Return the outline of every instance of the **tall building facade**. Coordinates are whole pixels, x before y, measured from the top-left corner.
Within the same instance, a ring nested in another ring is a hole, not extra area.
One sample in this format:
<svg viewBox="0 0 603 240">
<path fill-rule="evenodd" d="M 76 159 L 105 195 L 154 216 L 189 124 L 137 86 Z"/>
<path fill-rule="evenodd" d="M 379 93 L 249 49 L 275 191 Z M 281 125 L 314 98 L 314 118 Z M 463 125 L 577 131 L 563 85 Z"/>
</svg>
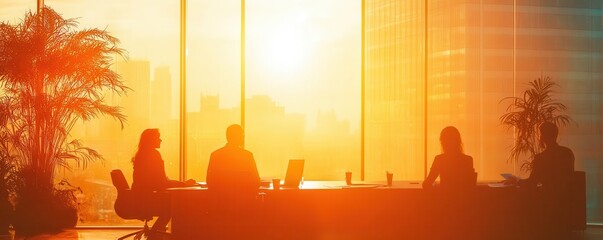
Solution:
<svg viewBox="0 0 603 240">
<path fill-rule="evenodd" d="M 365 69 L 365 146 L 365 179 L 370 180 L 383 180 L 386 170 L 394 173 L 396 179 L 410 179 L 415 180 L 422 179 L 424 167 L 423 158 L 424 108 L 424 65 L 424 9 L 421 1 L 365 1 Z"/>
<path fill-rule="evenodd" d="M 588 221 L 603 221 L 602 199 L 599 190 L 603 180 L 598 177 L 603 170 L 601 164 L 602 127 L 603 61 L 603 0 L 552 1 L 540 0 L 454 0 L 411 1 L 365 0 L 366 77 L 366 170 L 378 174 L 390 165 L 409 179 L 421 178 L 435 156 L 441 151 L 439 145 L 439 131 L 450 124 L 459 128 L 463 139 L 465 152 L 474 157 L 474 166 L 481 180 L 497 180 L 500 172 L 515 171 L 524 175 L 515 164 L 507 162 L 513 139 L 512 131 L 501 125 L 499 120 L 511 102 L 500 101 L 506 97 L 521 96 L 529 81 L 548 76 L 559 85 L 552 96 L 569 107 L 567 113 L 576 122 L 561 129 L 559 142 L 573 149 L 576 156 L 575 168 L 587 172 Z M 426 139 L 427 156 L 422 152 L 425 146 L 424 135 Z M 427 135 L 422 132 L 426 123 Z M 422 162 L 426 156 L 427 166 Z M 381 143 L 385 148 L 376 148 Z M 424 75 L 427 65 L 427 79 Z"/>
</svg>

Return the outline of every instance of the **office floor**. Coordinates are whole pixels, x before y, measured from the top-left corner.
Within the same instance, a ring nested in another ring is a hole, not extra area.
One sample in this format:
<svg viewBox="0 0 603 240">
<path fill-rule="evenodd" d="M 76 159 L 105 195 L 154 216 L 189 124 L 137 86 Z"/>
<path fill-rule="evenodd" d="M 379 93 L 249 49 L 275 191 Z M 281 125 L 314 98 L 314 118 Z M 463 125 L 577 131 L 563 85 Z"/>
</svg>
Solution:
<svg viewBox="0 0 603 240">
<path fill-rule="evenodd" d="M 134 229 L 72 229 L 54 234 L 48 234 L 27 238 L 22 238 L 18 237 L 16 238 L 9 236 L 0 236 L 0 240 L 75 240 L 115 240 L 122 236 L 135 231 Z M 587 228 L 587 230 L 583 232 L 575 232 L 571 240 L 596 240 L 603 239 L 603 226 L 592 226 Z"/>
</svg>

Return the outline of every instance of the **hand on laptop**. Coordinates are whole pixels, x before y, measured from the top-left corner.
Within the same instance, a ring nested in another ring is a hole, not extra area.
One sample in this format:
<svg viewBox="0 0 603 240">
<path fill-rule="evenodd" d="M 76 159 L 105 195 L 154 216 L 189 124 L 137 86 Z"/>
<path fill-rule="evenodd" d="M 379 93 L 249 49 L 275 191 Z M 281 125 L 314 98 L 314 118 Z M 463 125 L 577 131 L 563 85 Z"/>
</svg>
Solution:
<svg viewBox="0 0 603 240">
<path fill-rule="evenodd" d="M 519 182 L 519 178 L 513 175 L 509 175 L 511 176 L 506 177 L 504 181 L 503 179 L 503 183 L 506 185 L 515 185 Z"/>
<path fill-rule="evenodd" d="M 501 181 L 506 185 L 514 185 L 518 183 L 520 179 L 516 176 L 510 173 L 501 173 L 503 174 L 499 174 L 506 180 Z"/>
</svg>

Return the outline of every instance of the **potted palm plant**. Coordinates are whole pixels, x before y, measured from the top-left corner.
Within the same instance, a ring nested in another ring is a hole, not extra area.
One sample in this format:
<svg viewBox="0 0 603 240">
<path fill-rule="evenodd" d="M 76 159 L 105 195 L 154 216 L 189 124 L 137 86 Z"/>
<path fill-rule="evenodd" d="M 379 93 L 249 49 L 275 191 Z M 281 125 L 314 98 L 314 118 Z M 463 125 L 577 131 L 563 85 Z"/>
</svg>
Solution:
<svg viewBox="0 0 603 240">
<path fill-rule="evenodd" d="M 541 152 L 543 148 L 539 141 L 538 130 L 539 126 L 544 122 L 551 122 L 557 125 L 568 125 L 573 120 L 567 115 L 562 113 L 567 110 L 567 107 L 552 97 L 554 90 L 558 85 L 547 76 L 542 76 L 528 83 L 529 87 L 520 97 L 507 97 L 500 101 L 512 101 L 507 108 L 507 113 L 503 114 L 500 118 L 501 123 L 509 128 L 507 130 L 513 130 L 515 135 L 514 143 L 511 149 L 508 161 L 515 163 L 520 163 L 520 158 L 527 157 L 527 160 L 522 160 L 520 169 L 525 171 L 531 169 L 531 163 L 535 154 Z"/>
<path fill-rule="evenodd" d="M 125 118 L 118 106 L 107 105 L 103 97 L 108 94 L 121 95 L 128 90 L 119 77 L 110 67 L 114 55 L 123 56 L 124 50 L 118 47 L 119 41 L 104 30 L 94 29 L 77 30 L 77 22 L 72 19 L 66 19 L 50 8 L 44 8 L 36 13 L 27 12 L 22 22 L 15 25 L 0 23 L 0 90 L 3 94 L 0 103 L 5 112 L 5 124 L 0 125 L 0 131 L 7 139 L 6 143 L 0 145 L 0 152 L 15 159 L 15 211 L 13 224 L 17 234 L 35 234 L 40 232 L 51 231 L 73 226 L 77 223 L 77 205 L 69 195 L 78 189 L 67 187 L 54 177 L 59 169 L 69 169 L 73 166 L 86 167 L 86 163 L 102 159 L 101 155 L 92 149 L 84 146 L 78 140 L 70 139 L 69 133 L 76 122 L 89 120 L 104 115 L 117 119 L 123 125 Z"/>
<path fill-rule="evenodd" d="M 9 227 L 12 221 L 13 211 L 13 207 L 9 199 L 9 195 L 11 191 L 11 186 L 13 186 L 13 170 L 14 170 L 10 156 L 7 156 L 0 152 L 0 214 L 0 232 L 0 236 L 8 235 Z"/>
</svg>

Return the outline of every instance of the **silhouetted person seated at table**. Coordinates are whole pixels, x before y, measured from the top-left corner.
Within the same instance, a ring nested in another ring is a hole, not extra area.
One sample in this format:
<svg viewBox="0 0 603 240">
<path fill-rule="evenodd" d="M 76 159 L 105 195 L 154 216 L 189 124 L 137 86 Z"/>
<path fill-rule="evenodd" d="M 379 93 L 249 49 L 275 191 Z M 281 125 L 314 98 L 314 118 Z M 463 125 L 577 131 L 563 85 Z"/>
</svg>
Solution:
<svg viewBox="0 0 603 240">
<path fill-rule="evenodd" d="M 463 153 L 463 145 L 459 131 L 454 126 L 447 126 L 441 132 L 440 137 L 440 141 L 443 153 L 436 156 L 432 164 L 429 174 L 423 183 L 423 188 L 429 188 L 433 186 L 434 182 L 439 175 L 440 178 L 440 186 L 449 188 L 464 187 L 472 183 L 471 178 L 474 176 L 473 161 L 472 157 Z"/>
<path fill-rule="evenodd" d="M 573 172 L 575 158 L 572 150 L 557 143 L 558 129 L 556 125 L 549 122 L 545 122 L 539 126 L 540 136 L 540 144 L 545 148 L 542 152 L 535 155 L 532 164 L 530 176 L 526 179 L 521 179 L 513 177 L 504 182 L 508 184 L 516 184 L 523 188 L 535 188 L 539 186 L 542 191 L 543 203 L 535 203 L 538 207 L 543 206 L 542 213 L 545 213 L 542 217 L 543 225 L 545 233 L 551 233 L 546 238 L 551 239 L 554 237 L 561 240 L 569 234 L 569 190 Z"/>
<path fill-rule="evenodd" d="M 170 180 L 166 175 L 164 167 L 164 162 L 158 149 L 161 144 L 160 134 L 158 129 L 146 129 L 141 134 L 137 152 L 133 158 L 133 176 L 132 191 L 136 192 L 141 194 L 140 204 L 146 209 L 150 209 L 149 212 L 158 217 L 152 227 L 152 230 L 159 231 L 165 231 L 167 225 L 171 217 L 170 208 L 171 208 L 169 196 L 160 192 L 167 188 L 174 187 L 186 186 L 195 184 L 195 180 L 190 179 L 185 182 Z"/>
<path fill-rule="evenodd" d="M 473 163 L 472 157 L 463 153 L 463 145 L 459 131 L 455 127 L 449 126 L 443 129 L 440 134 L 440 141 L 442 149 L 442 154 L 436 156 L 433 162 L 429 173 L 423 183 L 423 189 L 432 189 L 435 181 L 439 175 L 440 181 L 440 185 L 436 188 L 443 191 L 437 191 L 429 192 L 430 199 L 435 199 L 425 211 L 425 215 L 426 219 L 430 219 L 430 232 L 426 235 L 427 239 L 471 239 L 472 227 L 474 218 L 469 212 L 473 201 L 469 191 L 471 186 L 475 186 Z"/>
<path fill-rule="evenodd" d="M 260 180 L 259 175 L 254 158 L 252 153 L 242 148 L 244 140 L 244 133 L 243 128 L 239 125 L 235 124 L 228 127 L 226 131 L 226 136 L 227 142 L 225 146 L 211 153 L 207 173 L 207 177 L 206 181 L 209 190 L 213 190 L 233 192 L 233 191 L 256 192 L 260 184 Z"/>
<path fill-rule="evenodd" d="M 256 210 L 256 198 L 260 184 L 260 180 L 253 154 L 249 151 L 243 149 L 244 135 L 243 127 L 235 124 L 228 127 L 226 131 L 226 136 L 227 142 L 225 146 L 211 153 L 207 171 L 207 185 L 211 198 L 209 205 L 209 212 L 212 226 L 210 235 L 217 239 L 255 239 L 262 238 L 255 235 L 256 231 L 253 226 Z"/>
<path fill-rule="evenodd" d="M 569 182 L 574 171 L 574 163 L 575 159 L 572 150 L 557 143 L 558 129 L 556 125 L 550 122 L 546 122 L 540 125 L 540 144 L 545 147 L 544 151 L 535 155 L 532 164 L 532 169 L 530 175 L 527 179 L 522 179 L 510 178 L 506 183 L 516 184 L 523 187 L 525 186 L 534 187 L 541 185 L 544 191 L 551 192 L 557 192 L 560 185 L 565 185 Z"/>
</svg>

